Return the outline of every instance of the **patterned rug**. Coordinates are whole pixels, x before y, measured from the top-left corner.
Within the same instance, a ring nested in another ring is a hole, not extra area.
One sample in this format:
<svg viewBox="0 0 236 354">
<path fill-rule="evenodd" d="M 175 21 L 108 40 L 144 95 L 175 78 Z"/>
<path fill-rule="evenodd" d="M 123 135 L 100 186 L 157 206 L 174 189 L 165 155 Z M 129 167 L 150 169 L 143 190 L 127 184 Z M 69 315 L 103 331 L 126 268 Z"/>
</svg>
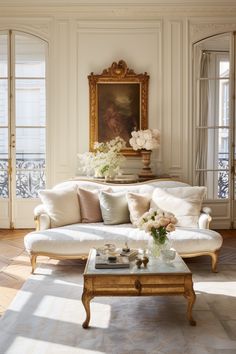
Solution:
<svg viewBox="0 0 236 354">
<path fill-rule="evenodd" d="M 3 317 L 0 321 L 0 354 L 128 354 L 236 354 L 236 265 L 229 265 L 221 264 L 221 270 L 218 274 L 211 273 L 208 264 L 200 264 L 190 263 L 190 267 L 193 272 L 194 286 L 197 297 L 193 313 L 197 323 L 197 327 L 190 327 L 186 319 L 186 300 L 182 296 L 144 297 L 96 297 L 91 303 L 91 327 L 86 330 L 81 327 L 85 317 L 85 311 L 80 300 L 83 287 L 83 280 L 82 276 L 84 264 L 78 262 L 61 262 L 57 265 L 46 264 L 38 268 L 35 275 L 31 275 L 17 295 Z"/>
</svg>

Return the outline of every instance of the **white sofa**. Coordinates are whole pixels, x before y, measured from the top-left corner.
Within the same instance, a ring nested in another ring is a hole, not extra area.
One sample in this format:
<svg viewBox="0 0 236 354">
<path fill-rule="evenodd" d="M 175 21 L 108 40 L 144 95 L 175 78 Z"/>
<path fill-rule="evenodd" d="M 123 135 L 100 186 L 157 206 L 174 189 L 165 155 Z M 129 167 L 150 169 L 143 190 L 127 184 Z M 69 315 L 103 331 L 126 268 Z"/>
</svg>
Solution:
<svg viewBox="0 0 236 354">
<path fill-rule="evenodd" d="M 106 225 L 102 222 L 94 223 L 74 223 L 67 225 L 56 227 L 51 227 L 51 220 L 46 210 L 45 206 L 42 204 L 35 208 L 35 218 L 37 225 L 36 231 L 28 233 L 24 239 L 25 247 L 31 257 L 32 273 L 35 271 L 37 255 L 45 255 L 57 259 L 67 259 L 86 258 L 91 247 L 100 247 L 107 243 L 115 243 L 117 247 L 123 247 L 127 241 L 130 248 L 143 248 L 147 247 L 147 243 L 150 236 L 130 223 L 115 225 Z M 222 238 L 220 234 L 208 228 L 211 218 L 209 209 L 203 208 L 199 214 L 197 227 L 176 227 L 176 230 L 170 234 L 170 238 L 173 242 L 173 246 L 182 257 L 191 257 L 205 255 L 211 256 L 212 260 L 212 270 L 216 271 L 219 250 L 222 244 Z M 88 180 L 75 180 L 69 181 L 56 185 L 53 190 L 63 190 L 70 187 L 81 187 L 88 190 L 99 189 L 104 189 L 104 187 L 109 187 L 115 192 L 149 193 L 151 195 L 156 188 L 190 187 L 185 183 L 169 180 L 154 180 L 140 183 L 128 184 L 110 184 L 99 182 L 95 182 Z M 75 211 L 71 209 L 71 214 Z"/>
</svg>

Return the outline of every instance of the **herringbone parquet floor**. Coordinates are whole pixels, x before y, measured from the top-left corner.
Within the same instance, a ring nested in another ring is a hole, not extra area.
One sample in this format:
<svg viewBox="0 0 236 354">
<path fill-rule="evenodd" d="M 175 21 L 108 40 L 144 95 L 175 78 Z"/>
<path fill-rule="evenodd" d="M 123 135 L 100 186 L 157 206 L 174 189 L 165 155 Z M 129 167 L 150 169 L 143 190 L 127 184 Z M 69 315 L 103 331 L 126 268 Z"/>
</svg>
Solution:
<svg viewBox="0 0 236 354">
<path fill-rule="evenodd" d="M 24 249 L 23 239 L 25 234 L 29 232 L 29 230 L 0 230 L 0 316 L 3 314 L 16 294 L 30 274 L 31 268 L 28 256 Z M 219 230 L 225 240 L 220 255 L 219 263 L 228 264 L 236 264 L 236 230 Z M 196 258 L 186 260 L 186 262 L 210 263 L 209 257 L 198 257 Z M 48 257 L 38 257 L 37 263 L 48 263 Z M 53 260 L 49 262 L 56 263 L 58 262 Z"/>
</svg>

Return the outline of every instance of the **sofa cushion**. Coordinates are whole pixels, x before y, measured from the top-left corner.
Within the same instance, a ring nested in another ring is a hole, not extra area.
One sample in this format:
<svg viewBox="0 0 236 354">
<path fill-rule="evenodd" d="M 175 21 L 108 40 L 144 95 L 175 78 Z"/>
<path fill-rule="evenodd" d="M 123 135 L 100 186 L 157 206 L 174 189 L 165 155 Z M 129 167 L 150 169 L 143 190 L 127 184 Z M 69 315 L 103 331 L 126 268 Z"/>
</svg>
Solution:
<svg viewBox="0 0 236 354">
<path fill-rule="evenodd" d="M 43 190 L 39 191 L 39 196 L 44 205 L 46 211 L 51 219 L 51 227 L 57 227 L 70 224 L 77 223 L 81 221 L 79 203 L 76 186 L 68 188 L 53 190 Z"/>
<path fill-rule="evenodd" d="M 120 192 L 115 193 L 111 193 L 103 191 L 101 191 L 99 196 L 102 215 L 104 222 L 104 224 L 110 225 L 121 224 L 129 223 L 130 219 L 127 199 L 126 198 L 126 193 Z"/>
<path fill-rule="evenodd" d="M 82 223 L 90 223 L 99 222 L 103 221 L 101 211 L 99 199 L 99 191 L 97 190 L 90 191 L 82 188 L 78 188 L 78 192 L 80 204 L 81 219 Z"/>
<path fill-rule="evenodd" d="M 126 197 L 127 197 L 129 211 L 130 213 L 130 218 L 131 222 L 135 225 L 139 219 L 143 214 L 149 210 L 150 206 L 151 196 L 148 194 L 147 194 L 127 193 Z"/>
<path fill-rule="evenodd" d="M 153 193 L 152 197 L 151 206 L 154 209 L 159 208 L 172 213 L 177 217 L 178 221 L 177 226 L 188 227 L 198 227 L 198 221 L 200 213 L 202 202 L 206 192 L 206 187 L 178 187 L 176 188 L 156 188 Z"/>
<path fill-rule="evenodd" d="M 112 225 L 105 225 L 102 223 L 84 224 L 80 223 L 42 231 L 32 232 L 25 236 L 24 241 L 26 250 L 38 253 L 43 252 L 61 255 L 78 255 L 88 254 L 90 249 L 104 246 L 105 243 L 113 243 L 118 247 L 122 248 L 127 241 L 129 247 L 145 249 L 149 240 L 150 236 L 142 230 L 135 228 L 132 224 Z M 222 243 L 222 238 L 220 234 L 212 230 L 208 230 L 185 228 L 178 227 L 169 236 L 175 249 L 182 254 L 188 253 L 213 252 L 221 247 Z"/>
</svg>

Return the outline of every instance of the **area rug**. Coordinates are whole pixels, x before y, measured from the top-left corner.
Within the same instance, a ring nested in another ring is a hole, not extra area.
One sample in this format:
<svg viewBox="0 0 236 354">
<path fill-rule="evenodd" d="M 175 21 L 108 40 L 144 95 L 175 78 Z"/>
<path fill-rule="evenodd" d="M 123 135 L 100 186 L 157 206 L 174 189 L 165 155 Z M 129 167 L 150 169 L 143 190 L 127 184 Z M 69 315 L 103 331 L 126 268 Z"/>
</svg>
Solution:
<svg viewBox="0 0 236 354">
<path fill-rule="evenodd" d="M 236 265 L 222 265 L 219 273 L 215 274 L 211 273 L 208 264 L 189 264 L 194 276 L 194 285 L 197 298 L 194 308 L 193 315 L 197 322 L 197 327 L 190 327 L 186 319 L 186 301 L 182 296 L 162 297 L 112 297 L 99 297 L 92 300 L 91 305 L 91 320 L 89 329 L 83 329 L 82 324 L 85 318 L 85 313 L 81 300 L 84 264 L 77 262 L 62 262 L 57 265 L 45 264 L 36 269 L 36 275 L 31 275 L 13 301 L 0 322 L 0 354 L 101 354 L 216 354 L 236 354 Z"/>
</svg>

